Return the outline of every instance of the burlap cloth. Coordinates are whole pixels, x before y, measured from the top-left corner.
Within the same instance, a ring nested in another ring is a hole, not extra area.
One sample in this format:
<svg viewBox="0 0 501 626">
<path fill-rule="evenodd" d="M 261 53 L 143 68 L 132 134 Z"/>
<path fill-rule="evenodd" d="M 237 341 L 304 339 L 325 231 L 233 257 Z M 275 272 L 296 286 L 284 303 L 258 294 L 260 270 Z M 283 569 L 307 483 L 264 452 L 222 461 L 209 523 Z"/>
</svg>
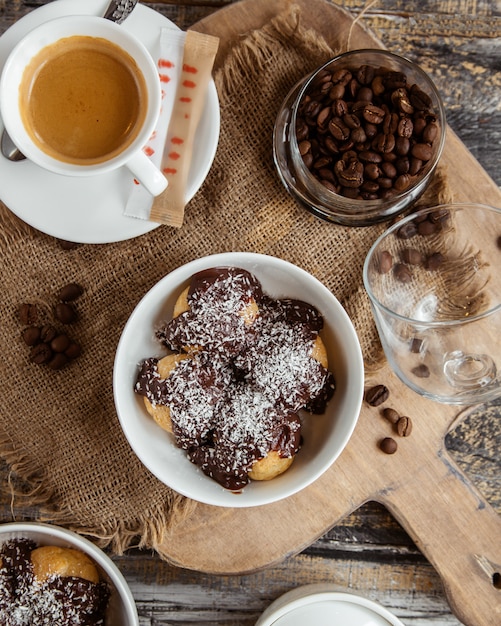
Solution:
<svg viewBox="0 0 501 626">
<path fill-rule="evenodd" d="M 368 366 L 379 359 L 380 348 L 362 281 L 362 263 L 371 244 L 384 227 L 348 228 L 326 223 L 310 215 L 290 198 L 280 183 L 272 162 L 272 131 L 277 112 L 288 91 L 297 80 L 334 54 L 319 34 L 302 30 L 299 11 L 294 8 L 256 32 L 250 33 L 230 53 L 215 78 L 220 100 L 222 127 L 216 159 L 204 186 L 187 207 L 185 222 L 180 230 L 164 226 L 133 240 L 105 245 L 84 245 L 70 251 L 62 249 L 56 240 L 25 225 L 4 207 L 0 207 L 2 284 L 1 331 L 2 335 L 0 453 L 12 469 L 3 489 L 13 489 L 10 478 L 16 477 L 13 504 L 36 504 L 42 507 L 43 518 L 94 537 L 99 544 L 119 553 L 133 543 L 156 549 L 174 526 L 197 505 L 173 492 L 150 474 L 135 456 L 121 430 L 114 407 L 112 385 L 113 360 L 120 334 L 136 302 L 166 273 L 195 258 L 224 251 L 250 251 L 284 258 L 313 274 L 333 292 L 347 310 L 357 330 Z M 84 348 L 84 354 L 67 369 L 55 371 L 29 363 L 27 348 L 20 339 L 21 326 L 16 313 L 21 302 L 38 302 L 50 313 L 57 288 L 73 280 L 86 287 L 77 304 L 81 319 L 70 331 Z M 421 203 L 432 205 L 449 199 L 449 189 L 441 171 Z"/>
</svg>

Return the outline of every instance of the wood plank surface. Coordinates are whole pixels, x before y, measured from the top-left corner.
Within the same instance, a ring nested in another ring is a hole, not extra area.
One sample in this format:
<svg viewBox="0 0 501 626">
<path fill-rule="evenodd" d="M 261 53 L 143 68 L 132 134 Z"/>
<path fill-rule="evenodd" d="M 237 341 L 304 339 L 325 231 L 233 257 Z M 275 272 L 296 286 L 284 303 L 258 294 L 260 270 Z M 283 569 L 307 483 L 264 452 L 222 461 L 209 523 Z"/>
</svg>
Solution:
<svg viewBox="0 0 501 626">
<path fill-rule="evenodd" d="M 115 559 L 129 582 L 138 605 L 141 626 L 168 624 L 202 624 L 249 625 L 254 623 L 268 604 L 282 593 L 303 584 L 314 582 L 331 582 L 343 589 L 355 591 L 380 602 L 394 612 L 409 626 L 456 626 L 461 623 L 449 607 L 439 575 L 426 558 L 412 528 L 405 530 L 394 516 L 393 504 L 389 498 L 384 504 L 371 502 L 357 506 L 301 553 L 258 572 L 231 576 L 208 574 L 174 567 L 147 553 L 135 550 Z M 492 179 L 474 175 L 477 159 L 498 186 L 501 182 L 501 72 L 500 61 L 501 9 L 496 1 L 439 0 L 435 2 L 386 0 L 376 3 L 348 0 L 338 3 L 357 17 L 370 27 L 385 46 L 418 62 L 430 72 L 442 94 L 452 132 L 448 140 L 448 162 L 454 167 L 456 153 L 464 142 L 472 154 L 467 157 L 460 185 L 461 194 L 471 197 L 472 191 L 480 197 L 492 192 Z M 445 448 L 495 511 L 501 513 L 500 402 L 478 409 L 461 421 L 445 438 Z M 217 7 L 231 3 L 214 0 L 212 2 L 148 3 L 184 29 L 211 15 Z M 46 2 L 36 1 L 4 0 L 0 5 L 0 33 L 23 15 Z M 9 494 L 4 492 L 1 496 L 0 520 L 9 522 L 13 516 Z M 39 515 L 35 509 L 15 509 L 16 519 L 34 519 Z M 501 540 L 497 528 L 495 537 L 472 537 L 481 543 Z M 493 613 L 482 623 L 499 626 L 501 619 Z M 492 583 L 494 604 L 499 604 L 501 593 Z M 428 491 L 433 497 L 434 489 L 432 483 Z M 430 443 L 422 432 L 426 447 Z"/>
</svg>

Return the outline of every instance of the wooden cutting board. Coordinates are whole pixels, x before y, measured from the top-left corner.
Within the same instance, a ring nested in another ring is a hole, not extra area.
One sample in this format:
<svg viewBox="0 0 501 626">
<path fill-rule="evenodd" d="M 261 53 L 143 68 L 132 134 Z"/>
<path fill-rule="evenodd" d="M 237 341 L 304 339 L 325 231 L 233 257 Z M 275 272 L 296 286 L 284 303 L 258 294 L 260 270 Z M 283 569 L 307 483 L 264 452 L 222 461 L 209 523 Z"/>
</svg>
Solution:
<svg viewBox="0 0 501 626">
<path fill-rule="evenodd" d="M 377 446 L 378 439 L 390 433 L 390 427 L 380 415 L 380 411 L 364 403 L 358 424 L 348 446 L 333 466 L 309 488 L 279 503 L 250 509 L 226 509 L 203 505 L 197 506 L 194 515 L 172 531 L 163 549 L 173 563 L 185 568 L 216 574 L 244 574 L 268 567 L 304 549 L 344 517 L 367 501 L 379 501 L 392 513 L 441 576 L 452 611 L 467 626 L 499 626 L 501 622 L 501 590 L 494 585 L 501 570 L 501 519 L 449 457 L 444 444 L 445 435 L 462 416 L 456 407 L 442 405 L 420 397 L 406 387 L 385 367 L 375 380 L 366 380 L 367 386 L 383 380 L 391 391 L 391 406 L 413 416 L 414 429 L 410 437 L 400 440 L 398 453 L 390 456 L 382 453 Z M 213 14 L 195 25 L 195 30 L 218 36 L 221 43 L 215 65 L 220 67 L 232 45 L 247 31 L 260 27 L 290 4 L 287 0 L 243 0 Z M 501 192 L 453 132 L 449 128 L 442 161 L 450 165 L 448 173 L 457 201 L 474 201 L 501 206 Z M 351 48 L 382 47 L 380 42 L 342 9 L 324 0 L 295 0 L 303 9 L 304 22 L 318 31 L 331 43 L 347 36 L 351 26 Z"/>
</svg>

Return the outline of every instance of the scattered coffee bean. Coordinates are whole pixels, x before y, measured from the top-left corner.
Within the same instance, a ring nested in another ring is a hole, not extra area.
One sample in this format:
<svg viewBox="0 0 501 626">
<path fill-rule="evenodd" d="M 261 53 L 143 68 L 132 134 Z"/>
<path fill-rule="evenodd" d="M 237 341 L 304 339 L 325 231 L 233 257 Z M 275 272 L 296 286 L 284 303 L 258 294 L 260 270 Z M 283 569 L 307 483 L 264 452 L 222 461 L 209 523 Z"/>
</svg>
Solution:
<svg viewBox="0 0 501 626">
<path fill-rule="evenodd" d="M 412 429 L 413 424 L 410 418 L 406 416 L 401 416 L 396 424 L 396 428 L 398 435 L 402 437 L 407 437 L 411 435 Z"/>
<path fill-rule="evenodd" d="M 399 413 L 394 409 L 389 407 L 383 410 L 383 415 L 390 423 L 395 424 L 397 423 L 400 418 L 400 417 Z"/>
<path fill-rule="evenodd" d="M 295 131 L 301 157 L 308 170 L 323 184 L 335 193 L 359 200 L 387 199 L 405 190 L 416 181 L 433 155 L 440 131 L 430 97 L 415 85 L 408 84 L 405 74 L 382 67 L 364 65 L 331 72 L 327 69 L 317 77 L 299 104 Z M 383 168 L 383 163 L 394 163 L 394 167 Z M 319 172 L 319 160 L 323 164 Z"/>
<path fill-rule="evenodd" d="M 397 450 L 398 446 L 396 441 L 393 438 L 389 437 L 384 437 L 380 442 L 379 446 L 382 451 L 386 454 L 394 454 Z"/>
<path fill-rule="evenodd" d="M 388 399 L 389 395 L 389 391 L 387 387 L 383 384 L 379 384 L 374 386 L 367 390 L 365 396 L 366 402 L 370 405 L 375 407 L 380 405 Z"/>
<path fill-rule="evenodd" d="M 403 283 L 409 283 L 412 279 L 413 276 L 412 271 L 408 266 L 402 263 L 397 263 L 394 267 L 394 275 L 396 280 Z"/>
<path fill-rule="evenodd" d="M 30 359 L 33 363 L 40 364 L 44 364 L 48 362 L 52 358 L 53 354 L 51 349 L 49 345 L 45 343 L 39 343 L 32 347 L 30 354 Z"/>
<path fill-rule="evenodd" d="M 69 302 L 75 300 L 82 295 L 84 290 L 79 284 L 75 283 L 69 283 L 61 288 L 56 295 L 61 302 Z"/>
<path fill-rule="evenodd" d="M 57 304 L 54 310 L 54 314 L 57 320 L 64 324 L 70 324 L 76 321 L 78 316 L 76 311 L 70 304 L 62 302 Z"/>
<path fill-rule="evenodd" d="M 422 236 L 429 236 L 433 234 L 439 230 L 440 226 L 438 222 L 433 222 L 427 219 L 421 222 L 417 225 L 418 234 Z"/>
<path fill-rule="evenodd" d="M 22 333 L 22 337 L 27 346 L 33 346 L 39 343 L 40 339 L 41 331 L 39 327 L 35 326 L 30 326 L 25 328 Z"/>
<path fill-rule="evenodd" d="M 47 324 L 43 326 L 42 326 L 41 330 L 40 339 L 42 342 L 49 343 L 56 337 L 57 333 L 57 330 L 51 325 Z"/>
<path fill-rule="evenodd" d="M 501 248 L 501 234 L 499 237 L 498 235 L 497 242 L 497 246 L 500 250 Z"/>
<path fill-rule="evenodd" d="M 72 342 L 66 334 L 59 334 L 50 342 L 50 346 L 53 351 L 57 353 L 62 353 L 66 351 L 69 347 Z"/>
<path fill-rule="evenodd" d="M 407 222 L 397 229 L 396 236 L 401 239 L 409 239 L 417 235 L 417 228 L 416 224 L 413 220 L 408 222 Z"/>
<path fill-rule="evenodd" d="M 29 325 L 33 325 L 37 322 L 39 314 L 37 305 L 29 303 L 24 303 L 20 305 L 18 311 L 18 315 L 20 320 L 22 324 Z"/>
<path fill-rule="evenodd" d="M 52 324 L 34 325 L 41 314 L 36 304 L 24 303 L 18 308 L 18 315 L 21 323 L 28 325 L 20 334 L 25 344 L 31 348 L 29 355 L 30 362 L 40 365 L 47 365 L 50 369 L 59 370 L 66 366 L 70 360 L 74 360 L 80 356 L 82 351 L 80 345 L 69 337 L 65 332 L 60 332 Z M 69 302 L 78 298 L 83 292 L 83 288 L 76 283 L 70 283 L 59 289 L 55 296 L 61 301 L 54 307 L 54 317 L 63 324 L 69 324 L 77 320 L 77 312 Z"/>
<path fill-rule="evenodd" d="M 424 265 L 427 270 L 432 271 L 436 271 L 442 264 L 444 260 L 444 256 L 439 252 L 436 252 L 429 255 L 426 259 Z"/>
<path fill-rule="evenodd" d="M 68 363 L 68 359 L 65 354 L 61 353 L 55 353 L 52 358 L 48 361 L 47 365 L 54 370 L 59 370 L 65 367 Z"/>
<path fill-rule="evenodd" d="M 418 265 L 422 264 L 423 260 L 423 255 L 419 250 L 412 248 L 404 248 L 401 252 L 401 257 L 403 262 L 413 265 Z"/>
<path fill-rule="evenodd" d="M 393 265 L 393 260 L 392 256 L 390 252 L 385 250 L 386 251 L 382 251 L 378 259 L 378 269 L 379 273 L 384 274 L 388 273 L 391 269 Z"/>
<path fill-rule="evenodd" d="M 415 337 L 411 341 L 410 348 L 410 352 L 415 353 L 420 353 L 423 347 L 423 340 L 420 339 Z"/>
<path fill-rule="evenodd" d="M 78 358 L 81 355 L 82 351 L 81 346 L 77 343 L 73 341 L 72 341 L 68 347 L 64 352 L 65 355 L 71 360 Z"/>
<path fill-rule="evenodd" d="M 430 375 L 430 371 L 428 367 L 424 364 L 420 364 L 412 369 L 411 371 L 416 377 L 421 378 L 428 378 Z"/>
</svg>

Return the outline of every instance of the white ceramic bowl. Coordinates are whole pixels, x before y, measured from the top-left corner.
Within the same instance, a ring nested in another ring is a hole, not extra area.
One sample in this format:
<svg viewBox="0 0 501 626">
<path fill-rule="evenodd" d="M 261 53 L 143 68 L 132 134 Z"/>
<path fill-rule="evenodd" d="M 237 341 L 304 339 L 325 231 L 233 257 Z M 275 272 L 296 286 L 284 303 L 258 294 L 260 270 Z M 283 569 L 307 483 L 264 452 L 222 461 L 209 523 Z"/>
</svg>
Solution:
<svg viewBox="0 0 501 626">
<path fill-rule="evenodd" d="M 133 596 L 122 574 L 110 558 L 90 541 L 75 533 L 54 525 L 42 523 L 28 522 L 24 523 L 9 523 L 0 525 L 0 545 L 10 540 L 24 538 L 33 540 L 40 546 L 57 546 L 77 549 L 88 555 L 97 566 L 101 579 L 109 584 L 111 592 L 106 615 L 105 626 L 139 626 L 139 620 Z"/>
<path fill-rule="evenodd" d="M 302 586 L 286 593 L 273 602 L 258 620 L 255 626 L 302 626 L 306 624 L 315 624 L 315 626 L 330 626 L 334 624 L 349 624 L 349 626 L 405 626 L 398 618 L 382 606 L 375 602 L 351 592 L 342 592 L 338 586 L 325 583 L 319 583 Z"/>
<path fill-rule="evenodd" d="M 116 352 L 113 383 L 116 409 L 123 430 L 131 446 L 144 465 L 161 481 L 182 495 L 207 504 L 228 507 L 250 507 L 278 501 L 303 489 L 327 470 L 339 455 L 349 440 L 357 421 L 362 400 L 364 383 L 363 360 L 359 341 L 348 315 L 333 294 L 313 276 L 298 267 L 278 258 L 251 253 L 222 253 L 198 259 L 178 268 L 159 281 L 140 301 L 126 324 Z M 181 291 L 187 286 L 192 275 L 201 270 L 220 266 L 232 266 L 248 270 L 260 280 L 265 293 L 275 298 L 283 297 L 300 299 L 315 306 L 324 317 L 324 329 L 322 333 L 329 357 L 329 368 L 336 378 L 336 391 L 324 415 L 309 416 L 304 413 L 302 432 L 304 442 L 290 469 L 274 480 L 261 482 L 253 481 L 237 494 L 227 490 L 201 472 L 175 444 L 173 437 L 158 426 L 147 414 L 141 397 L 133 392 L 140 362 L 147 357 L 160 356 L 166 353 L 155 337 L 154 332 L 163 321 L 171 319 L 174 302 Z"/>
</svg>

